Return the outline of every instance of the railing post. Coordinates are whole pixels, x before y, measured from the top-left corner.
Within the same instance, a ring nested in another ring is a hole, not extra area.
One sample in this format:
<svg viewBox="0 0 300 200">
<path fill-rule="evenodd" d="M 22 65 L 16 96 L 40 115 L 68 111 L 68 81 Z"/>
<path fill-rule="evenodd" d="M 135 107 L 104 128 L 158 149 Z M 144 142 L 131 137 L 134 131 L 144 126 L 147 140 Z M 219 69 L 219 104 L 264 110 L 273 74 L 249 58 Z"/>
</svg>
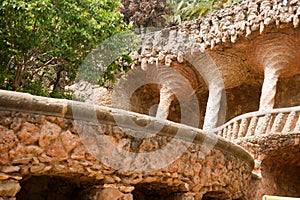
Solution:
<svg viewBox="0 0 300 200">
<path fill-rule="evenodd" d="M 287 116 L 283 113 L 278 113 L 277 116 L 276 116 L 273 124 L 271 130 L 272 133 L 276 132 L 280 132 L 282 129 L 283 128 L 286 117 Z"/>
<path fill-rule="evenodd" d="M 248 129 L 246 135 L 247 136 L 251 136 L 255 134 L 255 131 L 258 120 L 258 117 L 254 116 L 256 117 L 252 117 L 250 121 L 250 123 L 248 127 Z"/>
<path fill-rule="evenodd" d="M 233 133 L 232 135 L 233 132 L 233 128 L 232 124 L 229 124 L 228 127 L 227 133 L 228 131 L 227 136 L 227 137 L 230 141 L 232 138 Z"/>
<path fill-rule="evenodd" d="M 239 124 L 238 121 L 235 121 L 233 124 L 233 129 L 232 130 L 233 134 L 232 135 L 232 139 L 237 139 L 238 137 L 239 128 Z"/>
<path fill-rule="evenodd" d="M 295 126 L 294 131 L 300 131 L 300 115 L 299 113 L 298 119 Z"/>
<path fill-rule="evenodd" d="M 294 111 L 290 113 L 289 114 L 287 118 L 286 122 L 283 128 L 282 132 L 285 133 L 292 131 L 294 126 L 295 126 L 296 122 L 296 112 Z"/>
<path fill-rule="evenodd" d="M 260 134 L 265 134 L 267 129 L 269 125 L 270 120 L 271 122 L 271 116 L 272 118 L 271 114 L 266 114 L 266 115 L 259 118 L 255 131 L 255 135 Z"/>
<path fill-rule="evenodd" d="M 244 118 L 241 120 L 240 127 L 238 134 L 238 138 L 244 137 L 246 134 L 248 127 L 249 123 L 249 119 L 248 118 Z"/>
</svg>

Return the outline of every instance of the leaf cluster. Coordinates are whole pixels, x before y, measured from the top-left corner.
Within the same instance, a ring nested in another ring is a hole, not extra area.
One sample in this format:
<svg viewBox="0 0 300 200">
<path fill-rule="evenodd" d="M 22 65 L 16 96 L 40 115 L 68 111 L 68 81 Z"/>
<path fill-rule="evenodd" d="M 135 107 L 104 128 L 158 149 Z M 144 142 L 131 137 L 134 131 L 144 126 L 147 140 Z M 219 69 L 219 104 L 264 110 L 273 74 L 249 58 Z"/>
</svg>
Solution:
<svg viewBox="0 0 300 200">
<path fill-rule="evenodd" d="M 120 4 L 118 0 L 15 0 L 4 0 L 0 5 L 0 89 L 4 89 L 29 92 L 35 94 L 48 96 L 55 90 L 63 90 L 63 84 L 59 85 L 63 73 L 65 77 L 65 82 L 74 80 L 81 63 L 88 53 L 107 38 L 128 28 L 126 24 L 122 19 L 122 15 L 118 11 Z"/>
<path fill-rule="evenodd" d="M 166 20 L 169 25 L 174 25 L 179 24 L 184 21 L 191 20 L 198 18 L 205 15 L 210 11 L 219 9 L 225 6 L 229 6 L 233 3 L 239 1 L 237 0 L 167 0 L 167 4 L 171 6 L 173 11 L 171 15 L 166 15 L 164 16 Z"/>
</svg>

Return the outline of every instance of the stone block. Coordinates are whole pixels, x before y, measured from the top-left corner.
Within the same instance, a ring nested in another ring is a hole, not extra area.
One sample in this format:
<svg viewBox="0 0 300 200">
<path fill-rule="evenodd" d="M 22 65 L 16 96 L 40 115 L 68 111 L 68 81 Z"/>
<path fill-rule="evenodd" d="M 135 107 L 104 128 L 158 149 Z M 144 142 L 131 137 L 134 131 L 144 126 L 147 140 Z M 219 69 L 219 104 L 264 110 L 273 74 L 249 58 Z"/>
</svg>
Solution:
<svg viewBox="0 0 300 200">
<path fill-rule="evenodd" d="M 61 130 L 61 128 L 57 125 L 53 123 L 47 122 L 47 120 L 43 126 L 42 125 L 39 141 L 39 145 L 42 147 L 46 147 L 51 144 L 51 141 L 55 140 L 59 137 Z"/>
<path fill-rule="evenodd" d="M 22 144 L 27 145 L 31 145 L 38 141 L 39 137 L 39 132 L 40 132 L 39 128 L 35 125 L 31 123 L 25 122 L 22 126 L 21 130 L 17 133 L 17 135 L 19 139 Z"/>
<path fill-rule="evenodd" d="M 64 147 L 67 152 L 69 152 L 73 150 L 77 145 L 78 147 L 79 141 L 78 136 L 77 136 L 73 134 L 68 130 L 64 132 L 62 132 L 61 136 L 60 136 Z"/>
<path fill-rule="evenodd" d="M 13 197 L 19 192 L 21 188 L 18 182 L 16 181 L 11 180 L 8 180 L 4 181 L 0 181 L 0 196 L 5 197 Z"/>
</svg>

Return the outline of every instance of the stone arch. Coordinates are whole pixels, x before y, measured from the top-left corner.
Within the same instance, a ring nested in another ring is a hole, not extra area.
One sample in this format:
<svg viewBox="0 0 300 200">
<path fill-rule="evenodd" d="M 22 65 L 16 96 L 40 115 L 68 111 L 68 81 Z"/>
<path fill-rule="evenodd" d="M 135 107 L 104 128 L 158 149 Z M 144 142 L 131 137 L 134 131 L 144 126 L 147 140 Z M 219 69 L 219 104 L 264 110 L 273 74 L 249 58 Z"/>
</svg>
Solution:
<svg viewBox="0 0 300 200">
<path fill-rule="evenodd" d="M 178 188 L 169 186 L 165 184 L 159 183 L 141 183 L 134 186 L 135 190 L 132 192 L 133 196 L 133 200 L 164 200 L 173 199 L 171 198 L 175 195 L 173 194 L 177 192 Z"/>
<path fill-rule="evenodd" d="M 282 147 L 268 154 L 266 154 L 261 166 L 263 182 L 264 185 L 267 186 L 264 193 L 270 195 L 286 196 L 295 197 L 300 197 L 299 190 L 300 192 L 300 170 L 299 172 L 300 162 L 299 158 L 300 156 L 300 145 L 293 145 L 291 146 Z"/>
<path fill-rule="evenodd" d="M 229 197 L 226 193 L 218 191 L 211 191 L 206 193 L 205 193 L 202 198 L 202 200 L 224 200 L 229 199 Z"/>
<path fill-rule="evenodd" d="M 81 188 L 77 185 L 75 181 L 69 178 L 53 176 L 41 175 L 43 176 L 32 176 L 26 177 L 20 182 L 21 186 L 21 189 L 16 196 L 16 200 L 30 200 L 34 199 L 39 200 L 50 199 L 65 200 L 80 199 L 80 195 L 77 195 Z"/>
<path fill-rule="evenodd" d="M 226 101 L 224 77 L 223 73 L 227 73 L 229 72 L 224 72 L 218 68 L 213 58 L 207 53 L 194 53 L 193 55 L 189 55 L 185 56 L 183 60 L 179 63 L 174 61 L 170 63 L 170 67 L 171 67 L 177 71 L 184 77 L 188 80 L 192 87 L 195 91 L 199 104 L 200 110 L 204 111 L 203 115 L 200 111 L 200 118 L 199 127 L 207 131 L 216 127 L 224 123 L 225 119 L 226 107 Z M 168 97 L 168 90 L 165 95 L 168 100 L 176 104 L 177 99 L 172 97 Z M 164 92 L 162 87 L 160 90 L 160 103 L 162 100 L 162 96 Z M 178 122 L 180 118 L 177 112 L 177 121 L 173 118 L 170 120 Z M 245 77 L 241 75 L 233 82 L 240 82 L 240 77 Z M 174 81 L 174 77 L 170 76 L 168 80 L 172 81 L 176 82 L 176 80 Z M 230 83 L 229 85 L 234 85 L 237 83 Z M 199 117 L 199 113 L 195 113 L 197 117 Z M 167 106 L 172 105 L 169 101 Z M 182 90 L 184 91 L 184 86 Z"/>
<path fill-rule="evenodd" d="M 261 93 L 259 109 L 261 111 L 268 111 L 273 109 L 275 105 L 275 100 L 278 89 L 278 83 L 280 78 L 286 78 L 294 76 L 299 74 L 300 65 L 299 64 L 300 57 L 299 40 L 293 36 L 288 34 L 280 33 L 273 33 L 271 34 L 261 35 L 256 38 L 248 46 L 249 50 L 250 51 L 246 53 L 250 56 L 249 62 L 249 66 L 253 69 L 259 73 L 264 74 L 264 81 L 262 86 Z"/>
<path fill-rule="evenodd" d="M 139 113 L 159 117 L 157 118 L 167 119 L 172 121 L 189 125 L 199 127 L 203 124 L 203 117 L 199 120 L 195 120 L 193 123 L 189 124 L 190 120 L 185 120 L 181 118 L 183 112 L 187 112 L 186 110 L 191 110 L 188 114 L 190 118 L 199 119 L 199 112 L 197 112 L 200 105 L 194 105 L 196 97 L 199 101 L 199 95 L 197 89 L 206 87 L 203 80 L 195 72 L 191 65 L 187 62 L 182 63 L 172 62 L 172 66 L 168 67 L 161 65 L 148 64 L 145 69 L 137 68 L 127 74 L 124 80 L 122 80 L 114 91 L 116 95 L 113 95 L 114 102 L 114 107 L 132 111 Z M 121 103 L 125 99 L 129 99 L 129 106 L 125 106 L 127 102 Z M 184 105 L 188 105 L 184 111 L 181 104 L 184 100 Z M 197 108 L 193 110 L 189 109 L 193 106 Z M 115 99 L 120 98 L 120 101 Z"/>
</svg>

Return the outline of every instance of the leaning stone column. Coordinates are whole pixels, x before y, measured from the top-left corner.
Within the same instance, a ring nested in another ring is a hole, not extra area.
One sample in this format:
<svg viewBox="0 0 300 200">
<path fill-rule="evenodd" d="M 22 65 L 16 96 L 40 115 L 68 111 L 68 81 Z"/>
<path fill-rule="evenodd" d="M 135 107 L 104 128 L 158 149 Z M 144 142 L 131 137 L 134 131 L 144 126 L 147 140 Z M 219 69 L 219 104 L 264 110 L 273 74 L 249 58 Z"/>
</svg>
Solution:
<svg viewBox="0 0 300 200">
<path fill-rule="evenodd" d="M 276 90 L 277 84 L 279 76 L 279 71 L 278 67 L 266 67 L 264 71 L 264 81 L 263 83 L 261 95 L 259 109 L 261 111 L 266 111 L 274 109 Z"/>
<path fill-rule="evenodd" d="M 224 89 L 218 85 L 217 81 L 214 83 L 208 83 L 209 93 L 208 101 L 207 103 L 206 112 L 204 120 L 203 130 L 205 131 L 209 131 L 215 128 L 219 125 L 220 125 L 219 121 L 221 112 L 220 114 L 221 109 L 225 109 L 226 108 L 221 108 L 222 104 L 222 100 Z"/>
<path fill-rule="evenodd" d="M 85 189 L 86 190 L 80 192 L 80 194 L 81 198 L 86 199 L 105 200 L 121 199 L 124 200 L 133 200 L 133 196 L 131 193 L 134 189 L 134 187 L 132 186 L 127 186 L 116 184 L 105 184 L 103 185 L 95 186 L 91 188 Z"/>
<path fill-rule="evenodd" d="M 174 65 L 174 68 L 172 67 L 163 66 L 149 67 L 147 75 L 148 82 L 153 82 L 160 85 L 160 100 L 156 114 L 156 118 L 167 119 L 169 114 L 169 110 L 172 102 L 176 97 L 180 105 L 181 109 L 181 123 L 186 124 L 197 127 L 199 123 L 197 119 L 192 117 L 191 113 L 198 113 L 199 111 L 198 104 L 195 106 L 189 104 L 190 100 L 195 103 L 197 101 L 194 89 L 197 85 L 197 81 L 195 75 L 186 76 L 187 72 L 190 72 L 186 69 L 183 69 L 183 67 Z"/>
<path fill-rule="evenodd" d="M 202 54 L 196 54 L 192 56 L 188 61 L 194 66 L 195 66 L 198 71 L 208 86 L 209 94 L 206 110 L 204 121 L 203 130 L 209 131 L 215 128 L 219 125 L 223 123 L 225 119 L 225 112 L 223 112 L 226 108 L 226 104 L 225 89 L 223 77 L 221 72 L 216 65 L 212 59 L 208 54 L 204 53 Z"/>
<path fill-rule="evenodd" d="M 276 88 L 279 77 L 283 78 L 293 76 L 299 73 L 299 60 L 300 62 L 299 53 L 300 53 L 299 46 L 299 42 L 292 36 L 287 35 L 277 33 L 279 34 L 269 34 L 260 36 L 252 42 L 248 48 L 249 50 L 249 63 L 252 68 L 256 71 L 264 74 L 264 78 L 259 105 L 259 111 L 269 111 L 273 109 L 275 104 Z"/>
<path fill-rule="evenodd" d="M 157 111 L 156 116 L 157 117 L 163 119 L 167 119 L 167 118 L 169 114 L 169 109 L 171 104 L 174 99 L 174 95 L 170 89 L 165 85 L 163 85 L 160 91 L 160 100 Z"/>
</svg>

